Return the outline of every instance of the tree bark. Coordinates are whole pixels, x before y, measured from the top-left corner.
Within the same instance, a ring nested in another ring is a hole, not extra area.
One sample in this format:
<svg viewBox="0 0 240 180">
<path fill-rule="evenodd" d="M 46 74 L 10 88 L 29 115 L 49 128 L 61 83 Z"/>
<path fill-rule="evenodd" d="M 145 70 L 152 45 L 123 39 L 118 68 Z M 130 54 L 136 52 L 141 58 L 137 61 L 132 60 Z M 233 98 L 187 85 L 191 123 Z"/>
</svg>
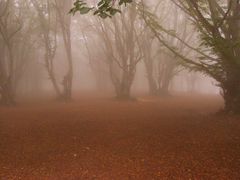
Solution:
<svg viewBox="0 0 240 180">
<path fill-rule="evenodd" d="M 234 69 L 236 68 L 231 68 L 231 70 L 227 76 L 227 78 L 225 82 L 221 84 L 222 89 L 223 91 L 223 95 L 222 93 L 225 103 L 224 112 L 230 114 L 240 114 L 240 78 L 239 80 L 240 74 L 240 70 Z"/>
</svg>

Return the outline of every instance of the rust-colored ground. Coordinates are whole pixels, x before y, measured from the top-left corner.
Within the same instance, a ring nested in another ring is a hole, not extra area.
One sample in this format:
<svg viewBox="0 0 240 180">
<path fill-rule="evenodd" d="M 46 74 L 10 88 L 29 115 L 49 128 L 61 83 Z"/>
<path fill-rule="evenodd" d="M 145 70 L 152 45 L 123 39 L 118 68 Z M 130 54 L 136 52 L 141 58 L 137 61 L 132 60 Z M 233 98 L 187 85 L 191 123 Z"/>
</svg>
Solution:
<svg viewBox="0 0 240 180">
<path fill-rule="evenodd" d="M 183 96 L 158 99 L 147 97 L 140 98 L 135 102 L 120 102 L 105 98 L 82 98 L 71 103 L 44 102 L 38 103 L 25 103 L 12 108 L 0 108 L 0 180 L 14 179 L 53 180 L 64 179 L 68 180 L 75 179 L 86 180 L 90 179 L 113 180 L 141 179 L 145 180 L 160 179 L 190 179 L 203 180 L 214 179 L 219 180 L 223 179 L 236 180 L 240 179 L 240 117 L 221 117 L 212 114 L 223 106 L 221 101 L 218 97 L 204 96 Z"/>
</svg>

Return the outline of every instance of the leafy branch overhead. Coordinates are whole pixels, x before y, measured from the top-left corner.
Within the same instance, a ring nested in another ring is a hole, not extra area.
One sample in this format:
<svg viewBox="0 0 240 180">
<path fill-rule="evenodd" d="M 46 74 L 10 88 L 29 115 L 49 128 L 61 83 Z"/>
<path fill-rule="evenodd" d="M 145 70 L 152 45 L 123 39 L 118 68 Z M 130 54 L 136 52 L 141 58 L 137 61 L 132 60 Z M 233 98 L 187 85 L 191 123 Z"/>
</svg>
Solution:
<svg viewBox="0 0 240 180">
<path fill-rule="evenodd" d="M 119 8 L 119 6 L 124 5 L 126 6 L 128 3 L 132 3 L 134 1 L 130 0 L 102 0 L 98 1 L 96 7 L 91 7 L 83 0 L 75 0 L 73 7 L 70 11 L 70 13 L 74 15 L 74 14 L 78 12 L 81 14 L 86 14 L 90 12 L 91 11 L 93 11 L 93 14 L 98 16 L 104 19 L 108 17 L 112 17 L 113 16 L 117 13 L 119 13 L 121 12 Z"/>
</svg>

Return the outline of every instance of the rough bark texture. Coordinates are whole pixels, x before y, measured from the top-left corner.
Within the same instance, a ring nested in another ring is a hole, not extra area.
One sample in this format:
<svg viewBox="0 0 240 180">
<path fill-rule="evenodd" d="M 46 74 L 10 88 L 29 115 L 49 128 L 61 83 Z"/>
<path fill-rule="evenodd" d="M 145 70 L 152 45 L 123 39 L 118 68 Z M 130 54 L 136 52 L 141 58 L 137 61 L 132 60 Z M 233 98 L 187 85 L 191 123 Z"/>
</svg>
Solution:
<svg viewBox="0 0 240 180">
<path fill-rule="evenodd" d="M 240 114 L 240 76 L 240 70 L 239 70 L 236 68 L 231 68 L 229 73 L 227 73 L 227 76 L 226 81 L 221 83 L 222 92 L 223 92 L 222 94 L 225 101 L 225 106 L 224 111 L 225 113 L 236 114 Z"/>
</svg>

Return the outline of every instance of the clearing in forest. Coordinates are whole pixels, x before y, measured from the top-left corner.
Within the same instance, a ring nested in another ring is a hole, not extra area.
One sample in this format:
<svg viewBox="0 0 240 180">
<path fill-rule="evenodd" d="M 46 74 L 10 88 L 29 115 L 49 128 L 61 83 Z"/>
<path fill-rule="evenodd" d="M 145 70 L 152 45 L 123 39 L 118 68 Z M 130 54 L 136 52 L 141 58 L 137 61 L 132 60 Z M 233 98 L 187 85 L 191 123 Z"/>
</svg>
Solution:
<svg viewBox="0 0 240 180">
<path fill-rule="evenodd" d="M 185 96 L 181 97 L 158 98 L 141 97 L 136 101 L 128 102 L 102 98 L 82 98 L 70 103 L 45 102 L 38 104 L 29 102 L 10 108 L 0 108 L 0 179 L 6 180 L 11 179 L 93 179 L 108 180 L 142 179 L 146 180 L 151 179 L 240 179 L 240 117 L 222 117 L 212 114 L 222 107 L 222 102 L 219 97 L 207 96 Z"/>
</svg>

